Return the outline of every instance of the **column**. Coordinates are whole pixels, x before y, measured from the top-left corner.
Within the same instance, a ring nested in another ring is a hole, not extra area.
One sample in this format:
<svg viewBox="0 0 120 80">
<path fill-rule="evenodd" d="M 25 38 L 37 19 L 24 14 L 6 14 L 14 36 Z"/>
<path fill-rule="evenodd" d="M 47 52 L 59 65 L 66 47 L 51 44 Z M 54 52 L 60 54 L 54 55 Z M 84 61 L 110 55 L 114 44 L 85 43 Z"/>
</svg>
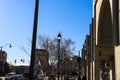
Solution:
<svg viewBox="0 0 120 80">
<path fill-rule="evenodd" d="M 113 80 L 113 70 L 112 61 L 110 59 L 110 74 L 109 72 L 110 76 L 110 80 Z"/>
<path fill-rule="evenodd" d="M 114 52 L 115 56 L 115 77 L 116 79 L 114 80 L 120 80 L 120 46 L 115 46 L 115 54 Z"/>
<path fill-rule="evenodd" d="M 96 47 L 95 56 L 95 80 L 100 80 L 100 73 L 99 75 L 100 71 L 99 67 L 100 65 L 100 64 L 99 60 L 100 62 L 99 57 L 99 49 L 100 48 Z"/>
</svg>

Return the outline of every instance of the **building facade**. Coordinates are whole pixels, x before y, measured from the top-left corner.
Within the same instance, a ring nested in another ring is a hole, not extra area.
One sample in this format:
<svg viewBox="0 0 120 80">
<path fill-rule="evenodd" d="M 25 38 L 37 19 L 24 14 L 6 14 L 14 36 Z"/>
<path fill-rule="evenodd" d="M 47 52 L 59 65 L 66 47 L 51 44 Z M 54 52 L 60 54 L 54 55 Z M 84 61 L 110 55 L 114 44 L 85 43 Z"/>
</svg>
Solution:
<svg viewBox="0 0 120 80">
<path fill-rule="evenodd" d="M 82 74 L 86 76 L 87 78 L 87 80 L 120 80 L 120 62 L 119 64 L 120 60 L 120 19 L 119 13 L 120 15 L 120 1 L 118 0 L 93 0 L 93 17 L 90 26 L 90 32 L 88 36 L 87 34 L 85 41 L 83 45 L 82 54 L 83 67 L 82 68 Z"/>
<path fill-rule="evenodd" d="M 0 61 L 4 63 L 7 61 L 7 53 L 4 51 L 0 50 Z"/>
<path fill-rule="evenodd" d="M 7 62 L 7 53 L 5 51 L 1 50 L 0 51 L 0 76 L 1 76 L 7 73 L 8 71 L 9 73 L 9 64 Z"/>
<path fill-rule="evenodd" d="M 49 54 L 47 50 L 43 49 L 36 49 L 35 56 L 35 69 L 34 67 L 35 71 L 41 71 L 46 73 L 47 71 L 48 73 L 49 65 Z"/>
</svg>

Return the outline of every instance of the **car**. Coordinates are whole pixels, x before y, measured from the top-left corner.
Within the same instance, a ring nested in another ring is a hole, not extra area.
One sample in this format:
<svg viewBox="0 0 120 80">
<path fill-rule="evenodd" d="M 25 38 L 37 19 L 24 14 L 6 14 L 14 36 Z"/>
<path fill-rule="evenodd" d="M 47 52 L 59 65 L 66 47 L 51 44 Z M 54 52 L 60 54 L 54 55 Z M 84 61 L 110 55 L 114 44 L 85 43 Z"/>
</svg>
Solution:
<svg viewBox="0 0 120 80">
<path fill-rule="evenodd" d="M 14 75 L 14 76 L 9 79 L 11 80 L 23 80 L 23 78 L 24 78 L 22 74 L 18 74 Z"/>
<path fill-rule="evenodd" d="M 9 72 L 11 73 L 7 73 L 5 76 L 5 77 L 10 79 L 11 78 L 17 74 L 14 72 Z"/>
</svg>

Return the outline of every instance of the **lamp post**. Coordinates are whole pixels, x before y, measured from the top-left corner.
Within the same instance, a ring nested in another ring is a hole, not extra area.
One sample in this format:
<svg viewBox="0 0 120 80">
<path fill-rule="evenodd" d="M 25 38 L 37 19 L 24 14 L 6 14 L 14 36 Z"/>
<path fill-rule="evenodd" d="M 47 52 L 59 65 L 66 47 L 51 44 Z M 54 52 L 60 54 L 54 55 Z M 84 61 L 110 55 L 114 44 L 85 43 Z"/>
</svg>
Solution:
<svg viewBox="0 0 120 80">
<path fill-rule="evenodd" d="M 58 42 L 58 80 L 59 80 L 60 70 L 60 46 L 61 34 L 59 32 L 57 36 Z"/>
<path fill-rule="evenodd" d="M 0 46 L 1 50 L 2 52 L 2 50 L 5 46 L 9 45 L 10 49 L 12 47 L 11 44 L 6 44 L 2 46 Z"/>
</svg>

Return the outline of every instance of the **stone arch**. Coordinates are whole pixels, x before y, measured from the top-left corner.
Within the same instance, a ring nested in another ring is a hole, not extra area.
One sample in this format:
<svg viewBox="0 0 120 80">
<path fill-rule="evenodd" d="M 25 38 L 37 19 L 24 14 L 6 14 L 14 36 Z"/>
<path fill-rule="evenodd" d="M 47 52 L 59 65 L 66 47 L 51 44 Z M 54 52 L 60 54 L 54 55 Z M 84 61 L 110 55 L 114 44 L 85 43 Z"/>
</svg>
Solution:
<svg viewBox="0 0 120 80">
<path fill-rule="evenodd" d="M 114 44 L 113 43 L 113 37 L 112 33 L 113 35 L 112 31 L 113 33 L 112 29 L 113 31 L 112 26 L 112 19 L 111 12 L 111 8 L 109 0 L 103 0 L 100 11 L 98 25 L 98 35 L 97 33 L 98 37 L 98 40 L 97 38 L 98 41 L 97 40 L 98 44 L 99 46 L 110 45 Z"/>
<path fill-rule="evenodd" d="M 110 58 L 112 57 L 114 58 L 114 53 L 113 38 L 113 27 L 112 14 L 111 9 L 112 11 L 111 7 L 112 9 L 110 2 L 110 0 L 102 0 L 102 3 L 100 9 L 98 21 L 98 26 L 97 41 L 98 51 L 98 55 L 99 61 L 102 63 L 99 65 L 103 65 L 103 67 L 101 67 L 102 74 L 100 74 L 104 77 L 102 77 L 103 80 L 108 76 L 104 76 L 103 73 L 106 71 L 104 71 L 105 67 L 105 65 L 109 63 L 110 62 Z M 111 70 L 113 71 L 112 73 L 112 74 L 116 73 L 114 71 L 115 71 L 114 67 L 116 66 L 112 66 Z M 112 61 L 112 65 L 114 65 L 114 60 Z M 108 69 L 107 73 L 109 74 L 110 69 L 109 71 Z M 112 75 L 113 79 L 115 75 Z M 110 74 L 109 77 L 111 76 Z"/>
</svg>

